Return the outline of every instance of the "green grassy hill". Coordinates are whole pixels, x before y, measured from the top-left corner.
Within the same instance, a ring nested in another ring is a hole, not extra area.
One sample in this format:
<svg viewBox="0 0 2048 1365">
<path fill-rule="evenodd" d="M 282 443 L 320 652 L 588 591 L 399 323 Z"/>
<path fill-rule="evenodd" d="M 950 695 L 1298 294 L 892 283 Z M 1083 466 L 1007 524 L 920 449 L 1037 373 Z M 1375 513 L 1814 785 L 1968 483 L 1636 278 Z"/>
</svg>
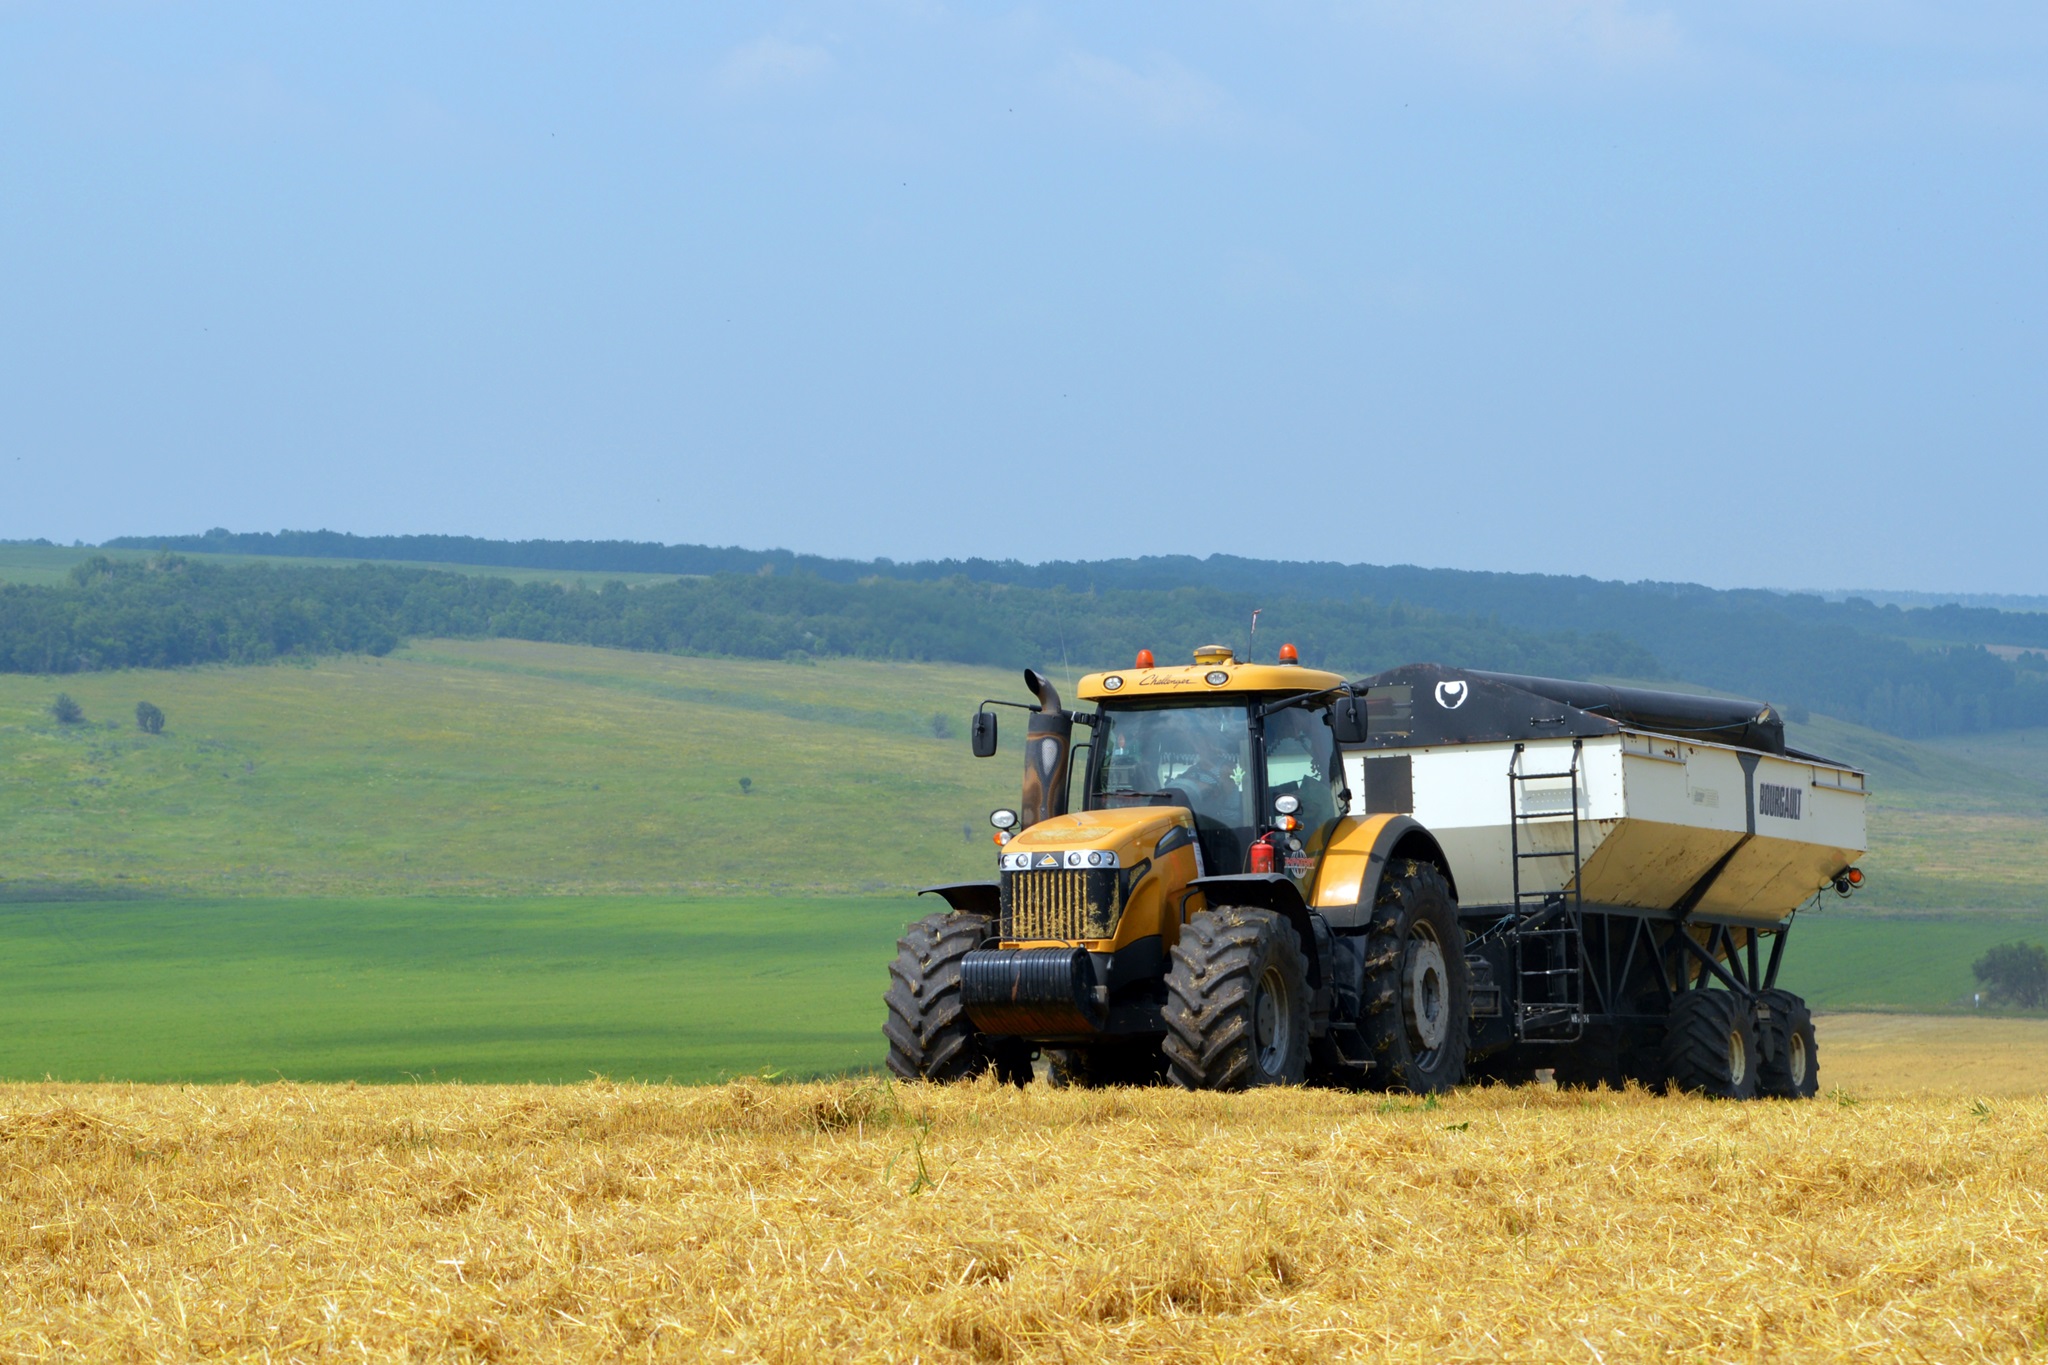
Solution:
<svg viewBox="0 0 2048 1365">
<path fill-rule="evenodd" d="M 987 873 L 987 810 L 1015 801 L 1019 776 L 1014 739 L 997 759 L 979 763 L 966 752 L 966 718 L 982 696 L 1021 697 L 1014 674 L 962 666 L 841 661 L 814 665 L 703 659 L 510 641 L 433 641 L 378 659 L 333 658 L 282 666 L 0 677 L 1 897 L 191 895 L 874 893 Z M 1790 730 L 1794 744 L 1858 763 L 1872 773 L 1870 887 L 1853 904 L 1865 910 L 2048 910 L 2048 748 L 2033 731 L 2014 739 L 1918 744 L 1817 717 Z M 141 699 L 162 707 L 170 719 L 162 736 L 141 735 L 131 717 Z M 60 688 L 82 703 L 88 724 L 60 726 L 47 710 Z M 934 717 L 943 717 L 953 737 L 935 738 Z"/>
<path fill-rule="evenodd" d="M 1855 904 L 1874 910 L 1988 909 L 2048 911 L 2048 771 L 1990 757 L 2012 743 L 2009 736 L 1974 736 L 1968 740 L 1916 743 L 1816 716 L 1808 724 L 1788 726 L 1788 741 L 1796 747 L 1851 761 L 1871 774 L 1868 817 L 1871 851 L 1862 863 L 1872 879 L 1868 894 L 1859 893 Z"/>
<path fill-rule="evenodd" d="M 845 894 L 989 875 L 988 810 L 1015 801 L 1022 766 L 1013 740 L 996 759 L 979 763 L 967 752 L 965 720 L 981 697 L 1020 694 L 1011 674 L 953 666 L 839 662 L 821 666 L 706 660 L 517 642 L 443 642 L 376 659 L 325 659 L 304 665 L 103 673 L 64 677 L 0 676 L 0 797 L 0 896 L 140 894 L 221 895 L 732 893 Z M 60 726 L 47 710 L 60 688 L 81 703 L 89 723 Z M 161 707 L 169 719 L 161 736 L 140 734 L 132 713 L 142 699 Z M 944 717 L 954 738 L 935 738 L 934 717 Z"/>
</svg>

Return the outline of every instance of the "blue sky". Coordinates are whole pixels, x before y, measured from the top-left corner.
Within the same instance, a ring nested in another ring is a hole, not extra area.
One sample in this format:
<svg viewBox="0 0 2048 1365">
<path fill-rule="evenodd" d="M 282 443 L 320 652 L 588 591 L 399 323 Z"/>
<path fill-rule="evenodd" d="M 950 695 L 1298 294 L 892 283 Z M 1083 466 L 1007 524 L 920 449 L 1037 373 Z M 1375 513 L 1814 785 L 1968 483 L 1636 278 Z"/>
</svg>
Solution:
<svg viewBox="0 0 2048 1365">
<path fill-rule="evenodd" d="M 0 4 L 0 538 L 295 527 L 731 543 L 853 555 L 1061 557 L 1208 551 L 1760 585 L 2047 593 L 2048 449 L 2048 7 L 1794 0 L 1666 5 L 1605 0 L 1027 7 L 914 3 L 668 6 Z"/>
</svg>

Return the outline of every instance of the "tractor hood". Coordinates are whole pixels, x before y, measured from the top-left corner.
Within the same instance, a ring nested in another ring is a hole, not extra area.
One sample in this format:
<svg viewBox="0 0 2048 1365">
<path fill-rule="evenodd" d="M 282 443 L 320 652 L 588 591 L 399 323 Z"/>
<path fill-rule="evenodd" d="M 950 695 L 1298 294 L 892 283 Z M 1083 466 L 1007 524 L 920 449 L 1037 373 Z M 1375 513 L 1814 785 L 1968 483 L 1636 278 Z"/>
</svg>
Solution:
<svg viewBox="0 0 2048 1365">
<path fill-rule="evenodd" d="M 1003 872 L 1048 868 L 1133 867 L 1195 842 L 1191 812 L 1179 806 L 1143 806 L 1079 812 L 1052 817 L 1030 826 L 1004 846 L 998 858 Z"/>
</svg>

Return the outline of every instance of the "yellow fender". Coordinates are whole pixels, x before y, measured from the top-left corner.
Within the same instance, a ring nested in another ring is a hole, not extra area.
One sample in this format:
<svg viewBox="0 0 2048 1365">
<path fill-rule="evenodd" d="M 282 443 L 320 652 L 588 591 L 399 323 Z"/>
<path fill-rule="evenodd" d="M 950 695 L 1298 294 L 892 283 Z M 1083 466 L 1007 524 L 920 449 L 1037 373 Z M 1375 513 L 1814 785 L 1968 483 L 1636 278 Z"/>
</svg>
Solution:
<svg viewBox="0 0 2048 1365">
<path fill-rule="evenodd" d="M 1423 825 L 1407 815 L 1386 814 L 1342 819 L 1328 840 L 1311 898 L 1312 905 L 1334 931 L 1367 927 L 1388 864 L 1412 861 L 1433 864 L 1442 873 L 1456 898 L 1456 876 L 1436 840 Z"/>
</svg>

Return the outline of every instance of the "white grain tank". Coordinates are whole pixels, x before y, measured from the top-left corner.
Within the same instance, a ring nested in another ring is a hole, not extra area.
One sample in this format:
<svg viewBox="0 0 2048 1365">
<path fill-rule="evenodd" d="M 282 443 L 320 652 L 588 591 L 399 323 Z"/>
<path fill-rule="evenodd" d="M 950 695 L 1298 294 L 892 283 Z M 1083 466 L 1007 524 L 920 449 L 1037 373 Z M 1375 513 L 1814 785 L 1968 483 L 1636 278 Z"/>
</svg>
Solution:
<svg viewBox="0 0 2048 1365">
<path fill-rule="evenodd" d="M 1365 680 L 1372 734 L 1345 757 L 1356 814 L 1410 813 L 1436 836 L 1450 865 L 1462 911 L 1516 904 L 1516 895 L 1575 889 L 1585 905 L 1671 912 L 1696 920 L 1765 926 L 1782 924 L 1804 901 L 1846 874 L 1865 848 L 1865 774 L 1850 765 L 1785 747 L 1782 721 L 1762 703 L 1411 664 Z"/>
</svg>

